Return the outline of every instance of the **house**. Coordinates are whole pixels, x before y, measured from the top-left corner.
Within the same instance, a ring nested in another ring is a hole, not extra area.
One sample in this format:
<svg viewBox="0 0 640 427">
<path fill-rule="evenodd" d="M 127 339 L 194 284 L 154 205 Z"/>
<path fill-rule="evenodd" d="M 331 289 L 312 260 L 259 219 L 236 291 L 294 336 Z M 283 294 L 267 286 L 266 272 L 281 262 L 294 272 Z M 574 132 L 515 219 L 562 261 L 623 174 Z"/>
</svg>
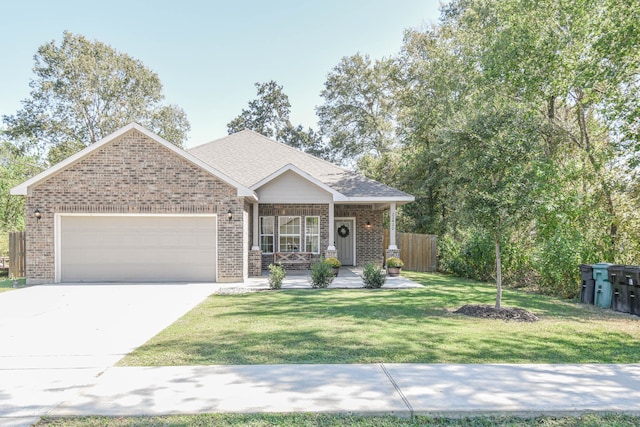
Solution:
<svg viewBox="0 0 640 427">
<path fill-rule="evenodd" d="M 382 261 L 383 212 L 389 209 L 391 229 L 395 230 L 396 207 L 414 200 L 413 196 L 359 175 L 248 130 L 187 150 L 176 147 L 138 124 L 128 125 L 12 189 L 10 194 L 26 196 L 27 230 L 26 252 L 27 284 L 39 284 L 55 282 L 206 281 L 231 282 L 258 275 L 275 259 L 285 260 L 287 267 L 308 268 L 309 261 L 324 256 L 336 256 L 346 265 L 363 265 L 370 261 Z M 399 254 L 393 239 L 388 249 L 389 256 Z"/>
</svg>

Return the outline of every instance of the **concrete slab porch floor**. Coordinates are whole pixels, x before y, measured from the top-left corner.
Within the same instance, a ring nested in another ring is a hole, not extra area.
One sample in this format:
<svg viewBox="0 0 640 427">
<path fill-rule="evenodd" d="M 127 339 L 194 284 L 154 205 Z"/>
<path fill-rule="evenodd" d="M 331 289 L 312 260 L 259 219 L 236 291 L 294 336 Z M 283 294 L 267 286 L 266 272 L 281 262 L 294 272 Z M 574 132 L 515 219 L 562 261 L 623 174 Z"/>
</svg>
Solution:
<svg viewBox="0 0 640 427">
<path fill-rule="evenodd" d="M 363 269 L 360 267 L 342 266 L 338 275 L 329 287 L 335 289 L 354 289 L 363 288 Z M 282 286 L 283 289 L 311 289 L 310 275 L 310 271 L 297 271 L 288 271 Z M 396 277 L 387 276 L 383 289 L 396 289 L 419 288 L 423 286 L 402 276 Z M 268 281 L 269 271 L 263 271 L 262 276 L 245 279 L 243 287 L 248 289 L 257 290 L 269 289 Z M 233 287 L 238 287 L 238 284 L 229 284 Z"/>
</svg>

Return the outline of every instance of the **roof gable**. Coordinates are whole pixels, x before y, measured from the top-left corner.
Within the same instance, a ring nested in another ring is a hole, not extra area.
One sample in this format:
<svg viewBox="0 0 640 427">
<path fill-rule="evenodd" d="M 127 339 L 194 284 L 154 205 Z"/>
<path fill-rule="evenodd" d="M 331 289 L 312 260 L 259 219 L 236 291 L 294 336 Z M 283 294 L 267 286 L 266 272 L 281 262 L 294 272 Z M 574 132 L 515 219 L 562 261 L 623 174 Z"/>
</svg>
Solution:
<svg viewBox="0 0 640 427">
<path fill-rule="evenodd" d="M 30 187 L 35 186 L 80 161 L 92 153 L 100 149 L 111 142 L 134 130 L 139 132 L 191 163 L 199 167 L 208 173 L 218 178 L 237 189 L 238 196 L 252 197 L 257 198 L 255 192 L 215 168 L 164 139 L 136 123 L 131 123 L 69 157 L 28 180 L 11 189 L 9 194 L 16 195 L 27 195 Z"/>
<path fill-rule="evenodd" d="M 336 165 L 269 138 L 250 130 L 245 130 L 190 149 L 190 153 L 254 190 L 287 171 L 293 171 L 333 195 L 333 200 L 339 202 L 392 202 L 405 203 L 413 201 L 414 197 L 401 191 L 342 168 Z"/>
</svg>

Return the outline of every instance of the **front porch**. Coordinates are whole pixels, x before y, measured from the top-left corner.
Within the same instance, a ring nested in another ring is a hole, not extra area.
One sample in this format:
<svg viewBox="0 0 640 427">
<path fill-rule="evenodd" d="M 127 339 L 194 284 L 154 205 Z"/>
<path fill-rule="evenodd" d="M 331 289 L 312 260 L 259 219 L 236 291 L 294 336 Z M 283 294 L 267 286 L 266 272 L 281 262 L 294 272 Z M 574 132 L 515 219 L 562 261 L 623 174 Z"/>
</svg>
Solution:
<svg viewBox="0 0 640 427">
<path fill-rule="evenodd" d="M 341 267 L 338 275 L 329 287 L 331 289 L 363 289 L 362 268 L 350 266 Z M 282 289 L 311 289 L 310 275 L 310 271 L 299 270 L 301 271 L 288 271 L 282 285 Z M 268 281 L 269 271 L 264 271 L 260 277 L 252 277 L 245 279 L 243 284 L 230 284 L 224 288 L 237 289 L 242 289 L 250 291 L 269 290 Z M 399 289 L 418 288 L 423 286 L 404 277 L 391 277 L 387 276 L 386 282 L 381 289 Z"/>
<path fill-rule="evenodd" d="M 281 263 L 290 271 L 296 269 L 308 272 L 311 264 L 322 258 L 334 257 L 339 259 L 343 266 L 363 267 L 370 262 L 382 264 L 385 257 L 399 256 L 399 251 L 393 237 L 386 248 L 382 248 L 384 227 L 383 215 L 386 210 L 389 214 L 389 228 L 395 231 L 396 223 L 396 202 L 389 203 L 348 203 L 270 204 L 254 203 L 247 208 L 250 224 L 249 229 L 250 249 L 248 259 L 248 276 L 258 278 L 267 273 L 269 264 Z"/>
</svg>

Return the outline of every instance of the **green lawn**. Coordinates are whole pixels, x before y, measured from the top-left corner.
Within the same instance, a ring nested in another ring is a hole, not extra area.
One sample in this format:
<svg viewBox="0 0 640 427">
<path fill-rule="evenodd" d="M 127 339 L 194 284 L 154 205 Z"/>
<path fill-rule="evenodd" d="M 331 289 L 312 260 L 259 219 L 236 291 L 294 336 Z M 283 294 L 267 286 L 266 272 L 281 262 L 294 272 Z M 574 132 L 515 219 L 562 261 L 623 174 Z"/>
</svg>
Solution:
<svg viewBox="0 0 640 427">
<path fill-rule="evenodd" d="M 594 307 L 513 290 L 504 290 L 503 305 L 521 307 L 533 312 L 542 319 L 535 323 L 519 323 L 471 318 L 451 313 L 466 303 L 494 304 L 496 291 L 492 285 L 440 275 L 408 272 L 406 276 L 425 285 L 423 289 L 397 290 L 308 290 L 274 291 L 229 295 L 214 295 L 161 333 L 123 359 L 119 366 L 140 366 L 234 364 L 327 363 L 634 363 L 640 362 L 640 318 Z"/>
<path fill-rule="evenodd" d="M 248 415 L 226 414 L 203 414 L 205 415 L 183 416 L 149 417 L 142 418 L 126 417 L 119 418 L 97 417 L 67 418 L 62 419 L 45 417 L 34 426 L 97 427 L 117 427 L 134 426 L 138 427 L 175 426 L 185 427 L 198 426 L 210 426 L 227 427 L 236 426 L 259 427 L 275 426 L 292 427 L 340 427 L 344 426 L 363 427 L 423 427 L 427 426 L 442 427 L 589 427 L 637 427 L 640 423 L 640 417 L 621 415 L 586 415 L 579 417 L 546 417 L 527 418 L 505 417 L 472 417 L 459 419 L 416 417 L 409 419 L 404 419 L 393 417 L 367 417 L 343 415 L 297 414 L 264 414 Z"/>
<path fill-rule="evenodd" d="M 14 279 L 7 279 L 5 275 L 4 277 L 0 277 L 0 292 L 6 291 L 14 289 L 13 280 Z M 22 279 L 18 279 L 18 286 L 20 287 L 24 287 L 26 283 L 25 279 L 23 277 Z"/>
</svg>

